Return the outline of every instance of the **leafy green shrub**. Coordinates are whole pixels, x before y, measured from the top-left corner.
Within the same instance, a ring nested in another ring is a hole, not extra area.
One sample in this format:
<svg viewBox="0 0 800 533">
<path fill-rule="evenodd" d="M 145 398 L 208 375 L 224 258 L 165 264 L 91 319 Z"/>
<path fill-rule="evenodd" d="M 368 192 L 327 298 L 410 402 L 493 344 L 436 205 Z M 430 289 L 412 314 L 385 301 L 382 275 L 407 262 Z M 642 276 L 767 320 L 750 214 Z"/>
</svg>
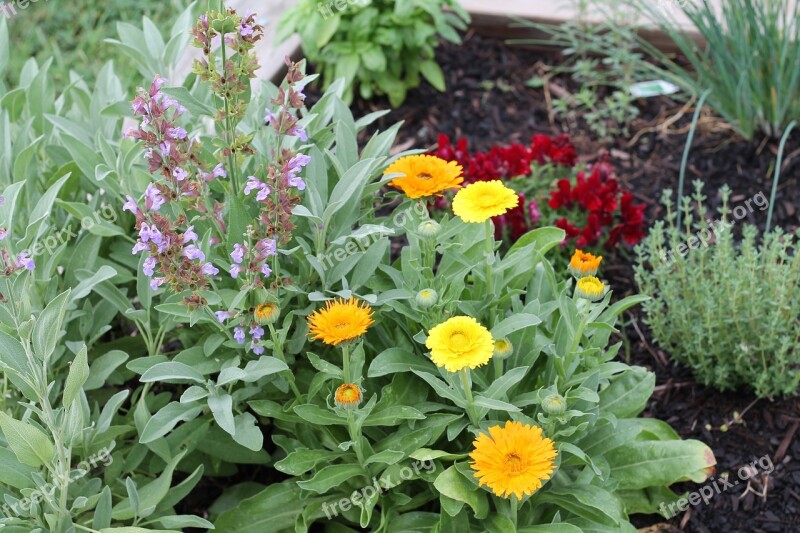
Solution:
<svg viewBox="0 0 800 533">
<path fill-rule="evenodd" d="M 780 137 L 791 122 L 800 116 L 800 24 L 798 18 L 799 0 L 728 0 L 718 3 L 703 1 L 674 2 L 672 8 L 647 0 L 628 0 L 672 39 L 691 66 L 686 68 L 642 38 L 639 45 L 665 67 L 650 66 L 654 72 L 669 79 L 696 96 L 709 89 L 708 104 L 748 140 L 759 130 L 770 137 Z M 679 12 L 690 20 L 693 29 L 705 40 L 704 46 L 698 46 L 695 38 L 677 18 Z"/>
<path fill-rule="evenodd" d="M 684 200 L 682 229 L 675 226 L 676 213 L 670 197 L 671 191 L 665 191 L 664 202 L 668 210 L 667 223 L 657 222 L 639 249 L 636 276 L 640 289 L 654 298 L 643 305 L 655 340 L 678 360 L 689 365 L 703 383 L 725 390 L 743 386 L 754 389 L 757 395 L 766 397 L 794 394 L 800 384 L 800 260 L 795 237 L 777 229 L 761 237 L 754 226 L 743 227 L 741 242 L 737 244 L 730 228 L 729 190 L 724 187 L 720 219 L 712 224 L 706 218 L 702 186 L 698 181 L 693 198 Z"/>
<path fill-rule="evenodd" d="M 350 102 L 356 84 L 363 98 L 368 99 L 377 94 L 386 94 L 393 106 L 399 106 L 405 99 L 408 90 L 419 86 L 422 77 L 440 91 L 445 91 L 445 79 L 441 69 L 435 60 L 435 49 L 440 38 L 456 43 L 462 42 L 457 30 L 464 30 L 470 19 L 468 13 L 454 0 L 341 0 L 326 2 L 315 0 L 300 0 L 297 6 L 287 11 L 279 23 L 279 35 L 284 39 L 295 32 L 299 32 L 304 53 L 323 76 L 324 88 L 340 78 L 346 79 L 345 101 Z M 343 5 L 344 9 L 334 7 Z"/>
</svg>

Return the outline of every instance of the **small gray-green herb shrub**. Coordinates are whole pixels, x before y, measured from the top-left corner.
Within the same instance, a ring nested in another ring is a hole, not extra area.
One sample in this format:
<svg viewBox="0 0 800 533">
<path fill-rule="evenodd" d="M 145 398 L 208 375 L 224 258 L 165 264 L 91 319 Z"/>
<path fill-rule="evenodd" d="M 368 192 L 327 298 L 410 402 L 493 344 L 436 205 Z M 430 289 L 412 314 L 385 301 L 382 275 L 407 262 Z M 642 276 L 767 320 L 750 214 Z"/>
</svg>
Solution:
<svg viewBox="0 0 800 533">
<path fill-rule="evenodd" d="M 779 228 L 762 236 L 754 226 L 742 227 L 741 240 L 735 239 L 728 204 L 730 192 L 726 186 L 721 191 L 723 200 L 718 221 L 708 221 L 701 184 L 696 181 L 694 197 L 685 199 L 681 207 L 685 217 L 679 229 L 675 223 L 677 213 L 669 191 L 665 191 L 663 200 L 668 214 L 666 221 L 657 222 L 646 239 L 637 249 L 636 280 L 642 292 L 654 298 L 642 304 L 654 339 L 677 360 L 690 366 L 699 380 L 721 390 L 730 390 L 740 386 L 751 387 L 760 398 L 794 394 L 800 384 L 800 259 L 797 253 L 796 235 L 788 234 Z"/>
</svg>

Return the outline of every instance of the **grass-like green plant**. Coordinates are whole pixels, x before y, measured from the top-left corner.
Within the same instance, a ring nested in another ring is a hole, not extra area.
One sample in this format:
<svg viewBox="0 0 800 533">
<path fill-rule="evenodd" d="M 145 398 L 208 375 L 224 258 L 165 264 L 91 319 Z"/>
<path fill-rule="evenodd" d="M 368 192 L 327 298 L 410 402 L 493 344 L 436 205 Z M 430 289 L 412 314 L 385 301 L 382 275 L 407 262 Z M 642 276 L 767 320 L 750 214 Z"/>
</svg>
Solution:
<svg viewBox="0 0 800 533">
<path fill-rule="evenodd" d="M 435 59 L 435 49 L 441 38 L 459 44 L 461 40 L 458 31 L 466 29 L 466 24 L 470 19 L 469 14 L 454 0 L 339 0 L 335 2 L 319 2 L 315 0 L 300 0 L 295 7 L 287 11 L 279 23 L 279 38 L 284 39 L 296 32 L 300 34 L 304 54 L 322 75 L 325 88 L 341 77 L 347 81 L 346 102 L 351 100 L 354 88 L 358 86 L 361 96 L 367 100 L 378 93 L 387 95 L 392 105 L 397 106 L 404 102 L 408 90 L 419 86 L 423 78 L 440 91 L 445 91 L 445 79 L 442 71 Z"/>
<path fill-rule="evenodd" d="M 743 227 L 741 241 L 737 243 L 730 226 L 729 189 L 722 188 L 723 202 L 718 220 L 712 224 L 707 220 L 701 183 L 696 182 L 693 198 L 683 198 L 683 220 L 679 228 L 675 222 L 676 214 L 670 191 L 665 191 L 664 202 L 668 211 L 667 221 L 658 221 L 638 250 L 637 282 L 643 293 L 652 295 L 653 299 L 642 304 L 655 340 L 677 360 L 690 366 L 699 380 L 723 391 L 743 386 L 753 389 L 759 396 L 768 397 L 793 394 L 800 384 L 800 257 L 797 253 L 796 236 L 784 233 L 780 228 L 761 236 L 754 226 Z"/>
<path fill-rule="evenodd" d="M 155 23 L 148 22 L 144 30 L 154 34 L 156 26 L 166 29 L 190 3 L 190 0 L 144 0 L 133 2 L 126 0 L 85 0 L 78 2 L 51 0 L 28 3 L 25 9 L 17 8 L 16 15 L 8 19 L 8 28 L 13 50 L 9 55 L 9 67 L 6 73 L 6 83 L 17 84 L 20 80 L 15 77 L 22 71 L 22 65 L 30 58 L 36 58 L 40 64 L 52 58 L 51 76 L 56 83 L 66 85 L 71 81 L 70 72 L 74 71 L 83 78 L 90 81 L 96 79 L 102 66 L 108 61 L 114 61 L 124 86 L 132 90 L 138 79 L 136 72 L 131 66 L 136 66 L 135 62 L 116 48 L 103 44 L 106 39 L 115 37 L 121 23 L 130 27 L 129 22 L 139 26 L 144 16 L 149 16 Z M 159 39 L 150 39 L 140 54 L 159 53 L 164 49 L 163 44 L 159 47 Z M 7 19 L 0 10 L 0 19 Z M 0 64 L 4 52 L 0 50 Z"/>
<path fill-rule="evenodd" d="M 771 137 L 780 137 L 794 119 L 800 115 L 800 25 L 798 21 L 799 0 L 726 0 L 718 7 L 707 1 L 675 2 L 672 8 L 650 0 L 627 0 L 672 39 L 690 66 L 684 66 L 642 38 L 640 44 L 661 66 L 653 66 L 654 71 L 697 96 L 710 88 L 709 105 L 750 141 L 759 130 Z M 678 20 L 679 13 L 689 19 L 691 27 Z M 698 33 L 705 43 L 700 46 L 692 32 Z"/>
</svg>

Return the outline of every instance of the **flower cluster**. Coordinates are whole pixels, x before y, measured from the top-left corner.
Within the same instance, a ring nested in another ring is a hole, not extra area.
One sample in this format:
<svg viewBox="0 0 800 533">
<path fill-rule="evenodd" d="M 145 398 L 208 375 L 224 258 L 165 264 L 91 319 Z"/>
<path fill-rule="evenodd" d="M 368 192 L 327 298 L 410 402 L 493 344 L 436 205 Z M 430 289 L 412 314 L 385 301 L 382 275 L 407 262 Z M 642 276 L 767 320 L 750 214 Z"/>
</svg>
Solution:
<svg viewBox="0 0 800 533">
<path fill-rule="evenodd" d="M 569 270 L 577 280 L 576 285 L 575 295 L 580 298 L 594 302 L 603 298 L 607 292 L 607 288 L 603 282 L 595 276 L 602 260 L 602 256 L 595 256 L 590 253 L 583 252 L 582 250 L 575 250 L 569 265 Z"/>
<path fill-rule="evenodd" d="M 582 228 L 576 224 L 578 217 L 573 218 L 573 222 L 566 216 L 559 217 L 553 224 L 565 230 L 568 239 L 575 239 L 578 247 L 595 246 L 607 232 L 604 248 L 611 249 L 622 241 L 632 245 L 638 244 L 644 236 L 644 204 L 634 204 L 632 193 L 620 189 L 619 183 L 613 176 L 613 168 L 607 155 L 603 155 L 600 160 L 592 166 L 589 173 L 582 171 L 578 173 L 574 181 L 565 178 L 558 181 L 556 189 L 551 192 L 548 207 L 557 212 L 579 210 L 585 222 Z"/>
<path fill-rule="evenodd" d="M 578 247 L 589 247 L 601 244 L 610 249 L 622 242 L 633 245 L 643 239 L 644 205 L 634 203 L 632 195 L 621 188 L 614 175 L 612 166 L 606 154 L 588 170 L 575 172 L 578 163 L 575 147 L 566 134 L 553 137 L 537 134 L 532 137 L 530 145 L 514 143 L 504 146 L 494 146 L 487 152 L 470 152 L 466 139 L 460 139 L 455 144 L 445 135 L 440 135 L 435 155 L 447 161 L 455 161 L 464 168 L 465 183 L 499 180 L 513 186 L 518 196 L 518 205 L 503 215 L 494 218 L 496 238 L 517 239 L 535 227 L 546 225 L 554 225 L 565 230 L 568 241 L 573 239 Z M 439 197 L 434 204 L 436 208 L 447 209 L 448 199 Z"/>
</svg>

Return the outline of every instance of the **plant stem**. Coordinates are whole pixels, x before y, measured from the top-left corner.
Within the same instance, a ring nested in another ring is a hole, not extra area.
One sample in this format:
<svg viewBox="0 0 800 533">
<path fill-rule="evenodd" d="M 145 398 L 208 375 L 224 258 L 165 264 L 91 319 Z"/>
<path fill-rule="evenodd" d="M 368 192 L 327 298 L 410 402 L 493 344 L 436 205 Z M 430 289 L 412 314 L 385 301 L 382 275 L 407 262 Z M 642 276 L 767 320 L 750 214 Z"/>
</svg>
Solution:
<svg viewBox="0 0 800 533">
<path fill-rule="evenodd" d="M 232 126 L 230 111 L 230 105 L 227 93 L 226 50 L 225 35 L 221 34 L 221 41 L 222 76 L 225 81 L 223 87 L 223 92 L 222 96 L 224 104 L 226 141 L 230 152 L 228 156 L 229 174 L 234 195 L 238 195 L 238 185 L 237 172 L 235 164 L 235 155 L 232 149 L 235 139 L 235 132 Z"/>
<path fill-rule="evenodd" d="M 471 389 L 471 382 L 469 374 L 469 369 L 465 367 L 460 372 L 461 383 L 467 402 L 466 409 L 470 422 L 477 427 L 479 422 L 474 409 L 474 400 Z"/>
<path fill-rule="evenodd" d="M 516 496 L 512 495 L 510 499 L 510 517 L 516 531 L 518 520 L 517 516 L 518 514 L 518 502 Z"/>
<path fill-rule="evenodd" d="M 268 326 L 273 346 L 273 351 L 276 357 L 282 362 L 288 366 L 283 350 L 283 346 L 279 341 L 278 336 L 273 324 L 268 324 Z M 298 401 L 302 400 L 302 395 L 297 386 L 294 376 L 290 368 L 284 372 L 284 373 L 288 383 Z"/>
<path fill-rule="evenodd" d="M 350 351 L 348 343 L 342 344 L 343 360 L 343 379 L 345 383 L 352 383 L 350 372 Z"/>
</svg>

